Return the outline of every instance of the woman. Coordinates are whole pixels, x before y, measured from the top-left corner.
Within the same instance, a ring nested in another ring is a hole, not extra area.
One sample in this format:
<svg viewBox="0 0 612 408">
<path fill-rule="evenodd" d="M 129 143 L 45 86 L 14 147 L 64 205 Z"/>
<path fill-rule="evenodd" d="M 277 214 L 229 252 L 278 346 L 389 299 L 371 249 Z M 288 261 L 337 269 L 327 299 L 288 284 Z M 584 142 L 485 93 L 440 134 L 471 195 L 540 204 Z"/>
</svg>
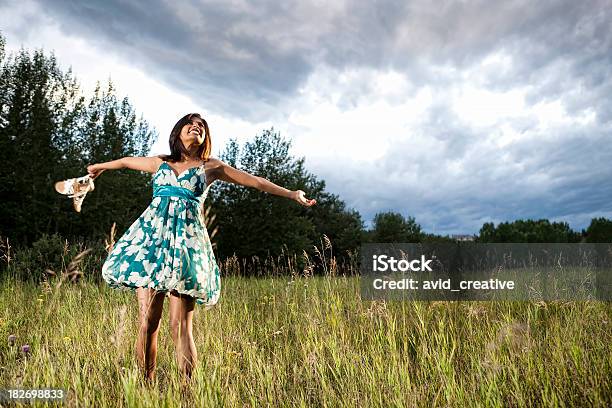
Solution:
<svg viewBox="0 0 612 408">
<path fill-rule="evenodd" d="M 153 173 L 153 201 L 114 245 L 102 268 L 103 279 L 114 288 L 136 290 L 139 305 L 140 327 L 136 346 L 139 365 L 148 379 L 153 379 L 155 375 L 157 340 L 164 299 L 169 296 L 170 325 L 179 367 L 186 377 L 190 378 L 197 359 L 197 355 L 192 330 L 192 322 L 195 304 L 201 304 L 208 308 L 216 304 L 220 294 L 220 275 L 202 216 L 201 208 L 209 187 L 216 179 L 258 189 L 262 191 L 291 199 L 304 206 L 313 206 L 317 201 L 306 199 L 303 190 L 290 191 L 265 179 L 236 169 L 217 159 L 209 157 L 211 150 L 210 132 L 206 122 L 197 112 L 181 117 L 172 130 L 169 141 L 171 154 L 152 157 L 127 157 L 104 163 L 87 166 L 88 173 L 95 178 L 106 170 L 127 168 Z"/>
</svg>

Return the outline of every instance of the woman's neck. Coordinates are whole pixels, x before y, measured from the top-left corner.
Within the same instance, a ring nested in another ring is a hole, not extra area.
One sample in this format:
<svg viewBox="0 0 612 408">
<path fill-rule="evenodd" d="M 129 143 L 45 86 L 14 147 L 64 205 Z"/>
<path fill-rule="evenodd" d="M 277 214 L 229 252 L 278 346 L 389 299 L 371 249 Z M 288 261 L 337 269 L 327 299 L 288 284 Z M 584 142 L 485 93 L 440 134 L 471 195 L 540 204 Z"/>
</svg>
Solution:
<svg viewBox="0 0 612 408">
<path fill-rule="evenodd" d="M 190 156 L 183 155 L 181 158 L 180 162 L 187 162 L 196 161 L 200 161 L 202 160 L 198 157 Z"/>
</svg>

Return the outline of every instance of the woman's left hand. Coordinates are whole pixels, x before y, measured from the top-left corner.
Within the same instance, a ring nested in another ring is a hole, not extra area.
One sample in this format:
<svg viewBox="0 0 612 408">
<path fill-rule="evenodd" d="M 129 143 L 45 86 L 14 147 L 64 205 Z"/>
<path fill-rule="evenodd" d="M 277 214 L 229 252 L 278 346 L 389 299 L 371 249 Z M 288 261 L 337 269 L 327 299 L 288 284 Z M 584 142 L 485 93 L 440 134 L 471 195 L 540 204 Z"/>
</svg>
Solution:
<svg viewBox="0 0 612 408">
<path fill-rule="evenodd" d="M 305 192 L 301 190 L 295 190 L 297 191 L 292 191 L 292 195 L 291 198 L 295 201 L 302 205 L 309 207 L 317 203 L 315 199 L 307 199 L 305 196 Z"/>
</svg>

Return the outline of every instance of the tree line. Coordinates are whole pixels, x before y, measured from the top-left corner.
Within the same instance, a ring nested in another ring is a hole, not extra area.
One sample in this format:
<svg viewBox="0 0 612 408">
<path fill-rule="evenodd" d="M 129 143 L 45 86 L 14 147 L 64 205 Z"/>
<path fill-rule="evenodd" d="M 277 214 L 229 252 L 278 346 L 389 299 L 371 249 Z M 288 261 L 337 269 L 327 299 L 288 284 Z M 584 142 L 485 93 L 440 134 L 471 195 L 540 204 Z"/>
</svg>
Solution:
<svg viewBox="0 0 612 408">
<path fill-rule="evenodd" d="M 576 243 L 580 242 L 593 243 L 607 243 L 612 242 L 612 220 L 601 217 L 592 219 L 589 226 L 581 231 L 573 231 L 567 222 L 551 222 L 547 219 L 531 220 L 518 220 L 511 222 L 504 222 L 500 223 L 496 226 L 492 223 L 485 223 L 479 232 L 478 241 L 483 242 L 516 243 Z"/>
<path fill-rule="evenodd" d="M 126 230 L 151 201 L 151 174 L 127 170 L 106 172 L 96 180 L 96 189 L 87 196 L 81 213 L 73 212 L 70 201 L 53 190 L 53 182 L 85 174 L 87 164 L 112 160 L 126 156 L 146 156 L 158 134 L 142 116 L 138 116 L 127 98 L 118 98 L 112 83 L 97 86 L 92 95 L 84 96 L 72 71 L 62 72 L 53 54 L 47 56 L 43 50 L 29 51 L 23 49 L 12 55 L 5 54 L 5 38 L 0 34 L 0 193 L 2 200 L 0 211 L 0 235 L 9 238 L 14 245 L 31 246 L 42 236 L 54 234 L 66 239 L 102 243 L 114 222 L 118 234 Z M 283 252 L 294 253 L 310 252 L 324 234 L 333 244 L 336 257 L 345 257 L 365 242 L 452 242 L 454 238 L 425 233 L 415 219 L 396 212 L 381 212 L 375 215 L 372 229 L 366 229 L 359 212 L 348 207 L 340 197 L 327 191 L 325 181 L 306 170 L 303 159 L 290 155 L 291 142 L 272 128 L 263 131 L 241 146 L 234 138 L 225 147 L 220 158 L 235 167 L 260 176 L 293 190 L 301 189 L 318 202 L 314 207 L 304 208 L 288 200 L 229 183 L 217 183 L 211 189 L 206 202 L 211 208 L 218 232 L 215 236 L 217 256 L 221 259 L 235 255 L 239 257 L 257 257 L 276 256 Z M 597 217 L 585 231 L 574 232 L 567 223 L 544 220 L 521 220 L 483 225 L 476 239 L 482 242 L 612 242 L 612 221 Z"/>
<path fill-rule="evenodd" d="M 0 212 L 0 234 L 10 239 L 13 245 L 29 247 L 43 236 L 56 235 L 72 241 L 102 242 L 107 236 L 114 222 L 119 235 L 141 214 L 151 200 L 152 190 L 150 174 L 128 170 L 106 172 L 96 180 L 96 189 L 87 195 L 80 214 L 73 211 L 69 199 L 56 193 L 53 188 L 54 181 L 84 175 L 88 164 L 112 160 L 126 156 L 146 156 L 158 133 L 142 117 L 138 117 L 128 98 L 119 99 L 111 82 L 104 86 L 99 84 L 91 96 L 83 96 L 76 79 L 70 70 L 63 72 L 52 54 L 48 57 L 43 50 L 30 51 L 22 49 L 14 55 L 6 55 L 4 37 L 0 36 L 0 193 L 4 200 Z M 290 142 L 273 129 L 263 131 L 241 147 L 234 139 L 226 146 L 221 158 L 236 167 L 266 178 L 290 189 L 302 189 L 319 202 L 315 207 L 307 209 L 285 199 L 231 184 L 218 182 L 211 189 L 205 204 L 210 206 L 218 226 L 216 248 L 219 258 L 235 255 L 263 257 L 288 252 L 309 251 L 324 234 L 332 241 L 340 258 L 359 245 L 363 223 L 359 213 L 349 207 L 336 195 L 325 190 L 325 182 L 306 170 L 303 158 L 294 158 L 289 154 Z"/>
<path fill-rule="evenodd" d="M 612 243 L 612 220 L 601 217 L 592 219 L 588 227 L 580 231 L 572 230 L 567 222 L 552 222 L 546 219 L 534 220 L 530 219 L 501 222 L 496 225 L 492 222 L 484 223 L 478 234 L 472 235 L 473 241 L 487 243 L 577 243 L 581 242 L 592 243 Z M 372 230 L 364 231 L 362 242 L 407 242 L 411 243 L 426 242 L 456 242 L 453 237 L 425 233 L 413 217 L 404 217 L 401 213 L 391 212 L 383 212 L 375 215 Z"/>
<path fill-rule="evenodd" d="M 85 174 L 87 163 L 106 161 L 127 155 L 146 155 L 155 133 L 144 119 L 137 117 L 127 98 L 118 101 L 111 83 L 103 90 L 98 86 L 89 98 L 82 96 L 77 82 L 70 71 L 62 72 L 54 56 L 46 56 L 41 49 L 31 53 L 22 49 L 14 55 L 7 56 L 4 49 L 4 38 L 0 37 L 0 192 L 3 201 L 0 213 L 0 231 L 18 244 L 29 245 L 43 234 L 57 233 L 67 238 L 101 239 L 114 221 L 123 228 L 146 206 L 146 199 L 148 178 L 144 175 L 119 171 L 100 178 L 93 193 L 86 200 L 87 211 L 77 214 L 71 208 L 71 202 L 53 190 L 53 182 Z"/>
</svg>

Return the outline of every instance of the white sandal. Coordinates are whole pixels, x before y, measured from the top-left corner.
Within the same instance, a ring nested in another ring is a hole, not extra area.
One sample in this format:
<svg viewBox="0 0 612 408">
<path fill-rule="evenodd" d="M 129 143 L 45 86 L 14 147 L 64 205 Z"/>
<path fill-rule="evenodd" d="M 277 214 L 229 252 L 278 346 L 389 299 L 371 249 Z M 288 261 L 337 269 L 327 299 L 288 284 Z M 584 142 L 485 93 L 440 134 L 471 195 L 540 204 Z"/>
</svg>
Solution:
<svg viewBox="0 0 612 408">
<path fill-rule="evenodd" d="M 55 190 L 61 194 L 68 195 L 68 198 L 73 198 L 73 203 L 74 209 L 80 213 L 82 204 L 87 193 L 95 189 L 94 182 L 92 177 L 88 175 L 82 177 L 69 179 L 55 183 Z"/>
</svg>

